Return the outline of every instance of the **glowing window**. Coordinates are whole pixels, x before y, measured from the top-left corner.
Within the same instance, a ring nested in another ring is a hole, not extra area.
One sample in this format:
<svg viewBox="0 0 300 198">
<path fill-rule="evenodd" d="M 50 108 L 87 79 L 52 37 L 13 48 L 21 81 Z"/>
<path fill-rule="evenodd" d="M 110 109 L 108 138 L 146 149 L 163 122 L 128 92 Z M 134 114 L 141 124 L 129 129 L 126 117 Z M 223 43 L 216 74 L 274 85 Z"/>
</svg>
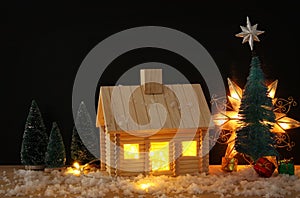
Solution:
<svg viewBox="0 0 300 198">
<path fill-rule="evenodd" d="M 183 141 L 182 144 L 182 156 L 197 156 L 197 142 L 195 141 Z"/>
<path fill-rule="evenodd" d="M 139 159 L 139 144 L 124 144 L 124 159 Z"/>
<path fill-rule="evenodd" d="M 152 171 L 163 171 L 170 170 L 169 159 L 169 142 L 154 142 L 150 143 L 150 155 L 149 153 L 151 163 Z"/>
</svg>

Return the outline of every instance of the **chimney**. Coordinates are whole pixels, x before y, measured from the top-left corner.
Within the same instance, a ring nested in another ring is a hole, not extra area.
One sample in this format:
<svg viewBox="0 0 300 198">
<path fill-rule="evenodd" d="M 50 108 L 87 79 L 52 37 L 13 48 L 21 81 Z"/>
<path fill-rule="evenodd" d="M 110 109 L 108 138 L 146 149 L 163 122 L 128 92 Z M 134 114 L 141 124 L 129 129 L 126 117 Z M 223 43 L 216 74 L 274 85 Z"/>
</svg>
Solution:
<svg viewBox="0 0 300 198">
<path fill-rule="evenodd" d="M 144 69 L 140 70 L 140 75 L 141 83 L 143 90 L 145 94 L 161 94 L 163 93 L 162 76 L 162 69 Z"/>
</svg>

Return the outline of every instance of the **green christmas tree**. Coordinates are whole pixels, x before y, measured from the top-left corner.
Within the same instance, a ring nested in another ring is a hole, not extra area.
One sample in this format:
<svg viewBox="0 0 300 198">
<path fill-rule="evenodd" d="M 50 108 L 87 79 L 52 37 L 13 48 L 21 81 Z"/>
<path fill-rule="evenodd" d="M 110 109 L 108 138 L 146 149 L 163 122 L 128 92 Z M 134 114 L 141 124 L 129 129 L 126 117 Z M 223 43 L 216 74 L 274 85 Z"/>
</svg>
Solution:
<svg viewBox="0 0 300 198">
<path fill-rule="evenodd" d="M 52 127 L 46 153 L 45 158 L 46 167 L 49 168 L 58 168 L 63 167 L 65 166 L 66 158 L 65 148 L 61 134 L 58 126 L 56 122 L 55 121 L 52 125 Z"/>
<path fill-rule="evenodd" d="M 32 102 L 26 122 L 25 126 L 25 130 L 23 136 L 22 144 L 21 149 L 21 163 L 24 165 L 32 166 L 37 165 L 45 165 L 45 154 L 47 147 L 48 140 L 48 136 L 46 130 L 41 114 L 41 113 L 35 100 L 32 101 Z"/>
<path fill-rule="evenodd" d="M 81 103 L 78 110 L 75 122 L 75 126 L 73 128 L 72 140 L 71 145 L 71 158 L 73 161 L 77 161 L 82 164 L 84 164 L 96 159 L 95 154 L 99 153 L 98 148 L 98 137 L 97 137 L 92 123 L 91 118 L 83 101 Z M 80 136 L 78 132 L 78 130 L 80 132 Z"/>
<path fill-rule="evenodd" d="M 235 148 L 238 152 L 246 155 L 252 159 L 255 163 L 260 157 L 267 156 L 278 156 L 278 153 L 275 148 L 274 133 L 270 132 L 272 128 L 275 121 L 275 115 L 273 111 L 273 107 L 272 100 L 268 95 L 268 89 L 265 83 L 265 77 L 260 65 L 260 61 L 258 57 L 254 55 L 252 58 L 250 72 L 245 86 L 241 103 L 239 110 L 239 114 L 241 118 L 243 124 L 241 128 L 237 131 L 237 135 L 236 139 Z"/>
</svg>

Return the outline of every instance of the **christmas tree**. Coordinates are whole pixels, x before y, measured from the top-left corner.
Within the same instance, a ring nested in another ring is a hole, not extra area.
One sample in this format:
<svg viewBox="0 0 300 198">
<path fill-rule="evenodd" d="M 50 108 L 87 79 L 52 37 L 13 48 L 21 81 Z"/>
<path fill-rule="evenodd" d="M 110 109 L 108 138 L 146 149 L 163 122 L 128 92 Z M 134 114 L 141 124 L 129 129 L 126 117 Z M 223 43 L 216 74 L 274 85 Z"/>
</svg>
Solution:
<svg viewBox="0 0 300 198">
<path fill-rule="evenodd" d="M 60 131 L 56 122 L 55 121 L 52 125 L 52 127 L 46 153 L 45 158 L 46 167 L 49 168 L 58 168 L 63 167 L 65 166 L 66 158 L 65 148 L 62 137 Z"/>
<path fill-rule="evenodd" d="M 27 166 L 45 165 L 45 154 L 47 147 L 48 140 L 48 136 L 46 130 L 41 114 L 41 113 L 35 100 L 32 101 L 32 102 L 26 122 L 25 126 L 25 130 L 23 136 L 22 144 L 21 149 L 21 163 Z"/>
<path fill-rule="evenodd" d="M 73 130 L 71 146 L 71 159 L 80 163 L 81 164 L 85 164 L 97 158 L 90 152 L 82 141 L 75 126 L 74 125 Z"/>
<path fill-rule="evenodd" d="M 83 101 L 81 103 L 78 110 L 75 122 L 75 126 L 73 128 L 72 140 L 71 145 L 71 157 L 73 161 L 77 161 L 82 164 L 84 164 L 96 159 L 95 154 L 99 153 L 98 148 L 98 137 L 97 137 L 92 123 L 91 118 Z M 78 132 L 80 132 L 80 136 L 79 134 Z"/>
<path fill-rule="evenodd" d="M 260 61 L 258 57 L 254 55 L 252 58 L 250 72 L 245 86 L 241 103 L 239 110 L 240 119 L 243 125 L 236 133 L 237 133 L 235 148 L 239 153 L 245 154 L 251 158 L 255 163 L 260 157 L 267 156 L 277 156 L 278 153 L 274 147 L 275 143 L 274 139 L 275 135 L 269 131 L 272 129 L 275 119 L 275 115 L 273 111 L 273 107 L 272 100 L 268 95 L 268 89 L 265 82 L 264 74 L 262 70 L 260 65 Z"/>
<path fill-rule="evenodd" d="M 264 74 L 261 68 L 261 64 L 259 58 L 255 55 L 254 48 L 254 41 L 260 42 L 258 35 L 264 33 L 264 31 L 257 30 L 257 24 L 252 26 L 248 16 L 247 19 L 247 26 L 240 26 L 243 31 L 235 36 L 242 37 L 244 43 L 248 42 L 253 55 L 250 66 L 250 72 L 244 89 L 240 107 L 239 108 L 239 114 L 242 127 L 236 131 L 235 146 L 236 151 L 249 157 L 254 163 L 260 158 L 266 156 L 278 156 L 278 153 L 275 148 L 275 134 L 270 132 L 275 121 L 275 115 L 273 111 L 274 107 L 273 108 L 272 100 L 268 95 L 268 89 L 265 82 Z"/>
</svg>

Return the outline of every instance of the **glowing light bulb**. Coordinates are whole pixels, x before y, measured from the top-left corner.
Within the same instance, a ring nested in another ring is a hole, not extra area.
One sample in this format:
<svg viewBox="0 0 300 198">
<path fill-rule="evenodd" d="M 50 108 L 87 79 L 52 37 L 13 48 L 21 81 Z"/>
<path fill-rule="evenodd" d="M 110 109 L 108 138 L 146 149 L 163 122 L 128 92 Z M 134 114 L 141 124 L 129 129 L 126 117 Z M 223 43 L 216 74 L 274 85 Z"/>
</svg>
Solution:
<svg viewBox="0 0 300 198">
<path fill-rule="evenodd" d="M 149 188 L 150 186 L 150 184 L 142 184 L 141 183 L 140 188 L 144 190 Z"/>
<path fill-rule="evenodd" d="M 149 189 L 149 187 L 154 186 L 154 183 L 150 182 L 151 183 L 143 183 L 139 185 L 139 188 L 143 190 L 148 193 Z"/>
<path fill-rule="evenodd" d="M 77 168 L 75 169 L 80 169 L 80 164 L 78 162 L 74 162 L 73 165 L 73 167 Z"/>
</svg>

